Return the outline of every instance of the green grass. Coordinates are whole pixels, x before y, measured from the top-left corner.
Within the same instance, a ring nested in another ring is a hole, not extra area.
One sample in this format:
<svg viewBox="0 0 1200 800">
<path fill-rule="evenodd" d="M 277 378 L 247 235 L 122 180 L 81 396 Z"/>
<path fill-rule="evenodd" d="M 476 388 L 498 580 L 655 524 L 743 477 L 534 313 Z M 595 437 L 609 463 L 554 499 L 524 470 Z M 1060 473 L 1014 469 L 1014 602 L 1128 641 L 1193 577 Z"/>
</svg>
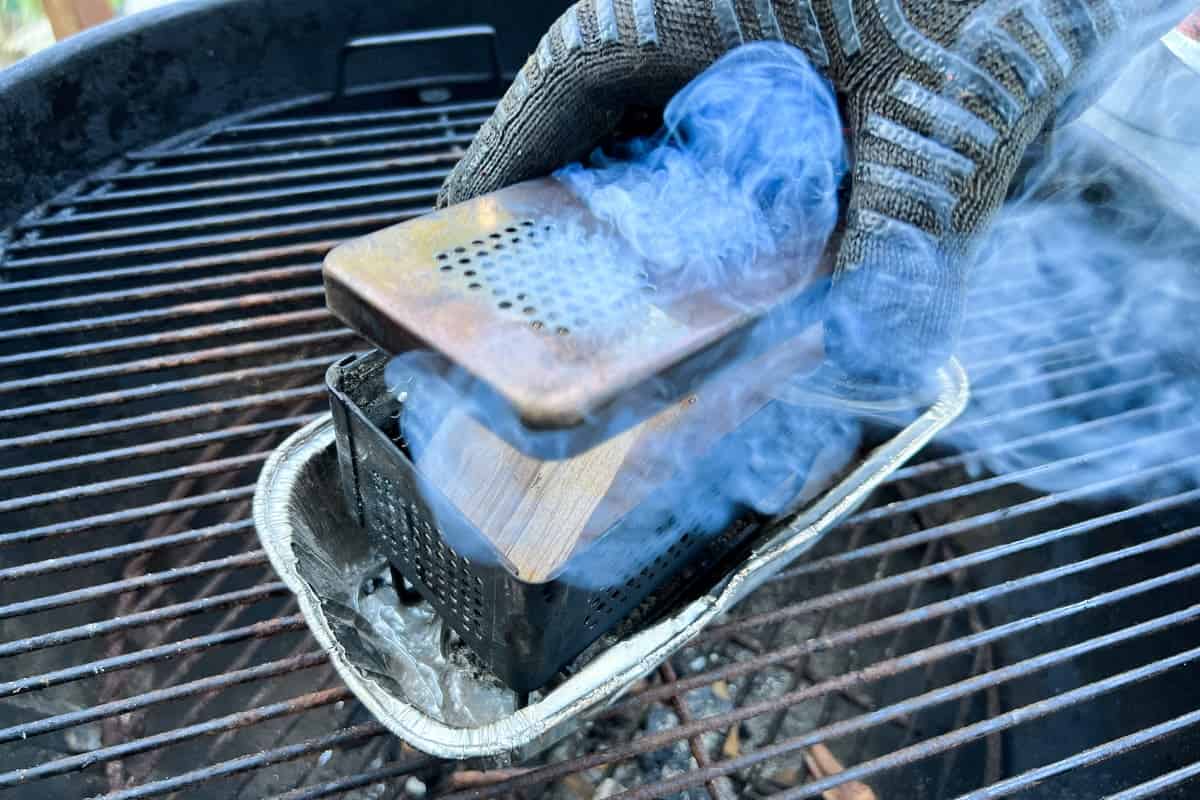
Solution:
<svg viewBox="0 0 1200 800">
<path fill-rule="evenodd" d="M 41 11 L 41 4 L 40 0 L 0 0 L 0 11 L 6 15 L 17 17 L 29 17 L 40 15 Z"/>
<path fill-rule="evenodd" d="M 21 19 L 26 19 L 42 15 L 42 0 L 0 0 L 0 15 Z M 110 0 L 110 5 L 119 13 L 124 5 L 124 0 Z"/>
</svg>

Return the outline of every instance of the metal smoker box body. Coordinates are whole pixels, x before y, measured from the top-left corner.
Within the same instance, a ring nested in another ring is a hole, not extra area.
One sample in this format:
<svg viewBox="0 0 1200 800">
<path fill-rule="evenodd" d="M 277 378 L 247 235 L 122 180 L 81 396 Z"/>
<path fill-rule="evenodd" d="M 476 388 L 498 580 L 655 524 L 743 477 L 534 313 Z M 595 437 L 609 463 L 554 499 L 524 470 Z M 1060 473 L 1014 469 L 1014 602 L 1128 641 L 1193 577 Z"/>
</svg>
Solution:
<svg viewBox="0 0 1200 800">
<path fill-rule="evenodd" d="M 543 582 L 526 582 L 513 573 L 491 541 L 419 474 L 403 447 L 398 422 L 400 401 L 386 390 L 382 374 L 389 357 L 378 351 L 335 363 L 326 374 L 333 410 L 342 483 L 348 506 L 391 565 L 421 592 L 494 674 L 519 692 L 541 687 L 585 648 L 636 610 L 667 598 L 662 589 L 670 585 L 670 596 L 708 573 L 749 538 L 761 520 L 747 510 L 734 508 L 719 522 L 706 517 L 703 527 L 678 517 L 692 509 L 708 509 L 711 490 L 727 478 L 729 465 L 743 463 L 736 452 L 770 423 L 774 405 L 769 405 L 709 450 L 733 458 L 698 459 L 693 467 L 665 481 L 645 501 L 572 556 L 562 569 Z M 633 552 L 646 553 L 640 560 L 629 557 Z"/>
<path fill-rule="evenodd" d="M 400 404 L 383 380 L 388 356 L 427 348 L 489 386 L 528 431 L 570 430 L 573 455 L 654 413 L 642 392 L 665 392 L 670 403 L 686 403 L 729 361 L 790 358 L 782 372 L 815 366 L 812 348 L 801 344 L 788 356 L 768 341 L 796 342 L 813 324 L 824 284 L 815 244 L 801 238 L 757 268 L 755 279 L 696 286 L 676 271 L 656 266 L 556 180 L 542 179 L 516 185 L 344 243 L 326 256 L 324 275 L 329 307 L 382 351 L 338 364 L 328 372 L 342 476 L 349 507 L 396 570 L 429 600 L 498 677 L 519 692 L 539 688 L 592 642 L 661 594 L 660 587 L 689 584 L 743 542 L 759 520 L 732 503 L 713 511 L 711 494 L 744 473 L 750 437 L 768 440 L 785 407 L 767 391 L 725 426 L 696 410 L 705 441 L 672 457 L 679 462 L 644 484 L 649 494 L 600 518 L 565 558 L 536 575 L 509 550 L 507 560 L 497 543 L 501 527 L 454 503 L 452 488 L 430 484 L 459 477 L 421 475 L 397 430 Z M 548 506 L 546 535 L 558 527 Z M 563 457 L 557 454 L 533 457 L 545 465 Z M 768 490 L 786 489 L 786 478 Z M 727 389 L 741 378 L 725 377 Z"/>
</svg>

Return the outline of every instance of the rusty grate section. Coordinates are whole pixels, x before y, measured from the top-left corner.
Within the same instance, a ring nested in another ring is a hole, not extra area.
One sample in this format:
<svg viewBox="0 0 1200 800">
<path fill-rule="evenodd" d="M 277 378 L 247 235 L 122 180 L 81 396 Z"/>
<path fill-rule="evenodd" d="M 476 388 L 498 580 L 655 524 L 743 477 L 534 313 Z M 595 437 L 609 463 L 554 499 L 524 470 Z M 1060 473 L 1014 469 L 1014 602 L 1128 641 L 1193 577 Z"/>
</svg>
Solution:
<svg viewBox="0 0 1200 800">
<path fill-rule="evenodd" d="M 340 684 L 257 545 L 247 514 L 257 469 L 276 442 L 326 408 L 320 381 L 325 365 L 363 345 L 324 311 L 318 263 L 333 243 L 425 211 L 491 103 L 465 102 L 406 109 L 344 111 L 319 104 L 275 112 L 192 140 L 132 154 L 7 231 L 0 266 L 0 598 L 0 787 L 11 796 L 376 798 L 381 797 L 820 797 L 1003 797 L 1037 787 L 1059 797 L 1082 785 L 1126 799 L 1183 792 L 1196 773 L 1200 699 L 1186 685 L 1199 649 L 1197 487 L 1162 479 L 1189 464 L 1171 460 L 1041 494 L 1019 486 L 1028 476 L 1069 470 L 1081 458 L 1121 458 L 1120 446 L 995 476 L 973 470 L 980 453 L 936 449 L 892 477 L 873 501 L 807 560 L 783 574 L 583 731 L 519 769 L 484 771 L 423 757 L 383 731 Z M 1200 441 L 1183 399 L 1163 400 L 1142 390 L 1166 378 L 1146 351 L 1101 352 L 1076 325 L 1104 315 L 1103 296 L 1074 297 L 1071 313 L 1031 281 L 986 289 L 990 307 L 967 325 L 966 352 L 1040 352 L 1053 367 L 1034 382 L 1103 376 L 1049 402 L 998 357 L 973 362 L 979 396 L 1011 398 L 1005 416 L 1026 415 L 1037 432 L 989 448 L 1025 451 L 1135 419 L 1155 421 L 1157 436 Z M 1065 426 L 1057 412 L 1099 397 L 1103 411 Z M 984 432 L 1000 420 L 975 412 L 957 427 Z"/>
</svg>

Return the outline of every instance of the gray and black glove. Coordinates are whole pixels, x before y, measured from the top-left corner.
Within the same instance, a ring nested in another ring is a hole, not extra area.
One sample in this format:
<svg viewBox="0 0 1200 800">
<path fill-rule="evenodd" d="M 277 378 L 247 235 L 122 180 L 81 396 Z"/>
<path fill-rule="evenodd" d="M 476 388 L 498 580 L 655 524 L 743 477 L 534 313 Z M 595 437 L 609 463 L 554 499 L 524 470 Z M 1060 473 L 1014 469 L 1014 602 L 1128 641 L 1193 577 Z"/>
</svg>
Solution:
<svg viewBox="0 0 1200 800">
<path fill-rule="evenodd" d="M 1183 14 L 1165 0 L 580 0 L 551 27 L 442 189 L 440 205 L 455 203 L 518 181 L 542 175 L 584 155 L 617 124 L 627 106 L 661 104 L 730 48 L 752 40 L 781 39 L 801 48 L 845 99 L 851 136 L 853 167 L 845 229 L 837 251 L 826 331 L 826 350 L 833 364 L 854 381 L 904 382 L 943 362 L 952 351 L 962 312 L 969 244 L 999 206 L 1024 149 L 1083 85 L 1093 85 L 1097 53 L 1117 41 L 1127 57 Z"/>
</svg>

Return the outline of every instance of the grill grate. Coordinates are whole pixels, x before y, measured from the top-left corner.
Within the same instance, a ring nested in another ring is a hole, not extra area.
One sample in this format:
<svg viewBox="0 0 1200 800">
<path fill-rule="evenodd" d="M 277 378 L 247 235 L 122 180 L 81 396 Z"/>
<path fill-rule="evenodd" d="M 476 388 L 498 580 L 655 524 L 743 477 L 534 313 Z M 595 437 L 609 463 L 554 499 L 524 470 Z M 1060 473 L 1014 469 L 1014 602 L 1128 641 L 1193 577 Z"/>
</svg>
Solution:
<svg viewBox="0 0 1200 800">
<path fill-rule="evenodd" d="M 335 242 L 423 212 L 491 106 L 485 101 L 351 113 L 317 103 L 133 154 L 30 215 L 7 233 L 0 263 L 0 529 L 3 638 L 0 648 L 0 785 L 14 795 L 142 797 L 403 797 L 411 775 L 450 797 L 589 797 L 596 786 L 628 788 L 623 797 L 810 797 L 850 780 L 866 782 L 879 797 L 1002 797 L 1040 785 L 1055 796 L 1118 792 L 1123 799 L 1180 792 L 1195 775 L 1200 696 L 1181 679 L 1196 659 L 1198 529 L 1195 486 L 1169 479 L 1200 457 L 1172 458 L 1100 480 L 1070 477 L 1081 462 L 1124 457 L 1124 442 L 990 476 L 971 471 L 981 453 L 934 449 L 890 478 L 873 501 L 807 560 L 784 573 L 579 734 L 523 768 L 483 772 L 421 756 L 387 734 L 341 686 L 258 549 L 248 517 L 253 481 L 265 454 L 289 432 L 326 409 L 321 377 L 325 365 L 363 345 L 324 311 L 319 258 Z M 1170 378 L 1134 340 L 1118 353 L 1101 350 L 1085 326 L 1105 317 L 1103 291 L 1053 294 L 1034 277 L 978 292 L 990 310 L 971 318 L 964 343 L 980 399 L 1005 399 L 1002 414 L 969 413 L 956 430 L 984 434 L 1017 415 L 1031 423 L 1024 437 L 983 446 L 992 455 L 1025 451 L 1138 421 L 1154 424 L 1146 439 L 1197 439 L 1186 401 L 1146 392 Z M 810 773 L 803 755 L 825 741 L 846 769 L 832 776 Z M 1033 353 L 1050 367 L 1033 381 L 1008 369 Z M 1017 485 L 1027 478 L 1062 473 L 1057 490 L 1040 494 Z M 1097 404 L 1101 413 L 1063 425 L 1057 412 Z M 1046 401 L 1041 389 L 1074 381 L 1083 387 Z"/>
</svg>

